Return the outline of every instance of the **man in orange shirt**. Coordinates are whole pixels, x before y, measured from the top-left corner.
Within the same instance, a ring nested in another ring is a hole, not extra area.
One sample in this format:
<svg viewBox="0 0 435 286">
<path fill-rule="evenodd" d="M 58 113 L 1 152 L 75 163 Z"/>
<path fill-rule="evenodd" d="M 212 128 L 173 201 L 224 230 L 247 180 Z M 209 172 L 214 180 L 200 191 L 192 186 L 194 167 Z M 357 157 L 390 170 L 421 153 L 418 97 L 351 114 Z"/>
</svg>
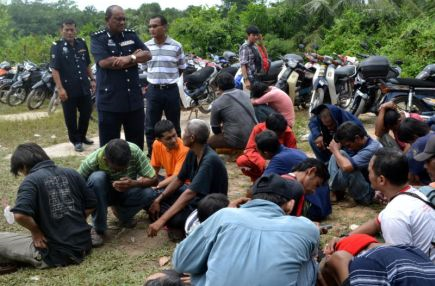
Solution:
<svg viewBox="0 0 435 286">
<path fill-rule="evenodd" d="M 178 136 L 172 122 L 168 120 L 162 120 L 157 122 L 154 128 L 156 140 L 153 142 L 151 163 L 157 174 L 162 167 L 166 173 L 166 177 L 157 185 L 157 189 L 164 188 L 177 176 L 180 171 L 189 149 L 188 147 L 184 146 L 183 141 Z"/>
<path fill-rule="evenodd" d="M 243 173 L 245 175 L 250 177 L 253 182 L 263 174 L 266 165 L 266 161 L 259 153 L 256 148 L 255 137 L 263 131 L 267 129 L 274 131 L 277 135 L 281 144 L 289 148 L 297 148 L 297 144 L 295 136 L 283 115 L 276 113 L 270 115 L 265 122 L 257 124 L 252 130 L 243 154 L 237 158 L 236 163 Z"/>
</svg>

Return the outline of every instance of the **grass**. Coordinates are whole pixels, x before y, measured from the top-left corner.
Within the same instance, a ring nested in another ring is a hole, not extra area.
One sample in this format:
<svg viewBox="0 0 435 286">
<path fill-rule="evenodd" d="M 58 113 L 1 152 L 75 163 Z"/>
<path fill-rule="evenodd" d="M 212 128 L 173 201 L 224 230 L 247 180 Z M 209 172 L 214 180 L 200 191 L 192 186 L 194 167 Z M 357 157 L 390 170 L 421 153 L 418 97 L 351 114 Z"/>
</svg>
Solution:
<svg viewBox="0 0 435 286">
<path fill-rule="evenodd" d="M 163 256 L 170 256 L 176 245 L 168 240 L 165 231 L 161 231 L 157 238 L 147 238 L 146 231 L 149 221 L 147 215 L 140 213 L 138 217 L 138 226 L 132 230 L 120 230 L 112 225 L 117 221 L 111 216 L 109 217 L 110 239 L 103 247 L 94 250 L 81 265 L 43 270 L 38 270 L 28 267 L 20 268 L 18 272 L 8 275 L 0 276 L 0 285 L 141 285 L 145 277 L 161 268 L 158 263 L 159 258 Z M 33 141 L 44 147 L 68 141 L 64 124 L 63 115 L 60 111 L 51 116 L 34 120 L 8 122 L 0 119 L 0 176 L 1 196 L 9 201 L 9 205 L 14 205 L 17 189 L 23 178 L 12 176 L 9 171 L 9 160 L 5 158 L 20 143 Z M 341 205 L 333 205 L 333 213 L 325 222 L 334 226 L 327 235 L 322 235 L 320 242 L 324 243 L 332 237 L 348 231 L 351 224 L 360 224 L 375 216 L 380 210 L 380 206 L 366 207 L 345 208 Z M 229 177 L 230 198 L 236 198 L 242 196 L 251 184 L 247 177 L 243 176 L 234 162 L 227 162 Z M 308 132 L 307 124 L 308 119 L 306 110 L 296 111 L 296 122 L 294 130 L 298 139 Z M 53 159 L 59 165 L 78 169 L 82 157 L 78 156 L 72 156 Z M 8 225 L 2 215 L 0 221 L 0 231 L 29 233 L 17 224 Z M 24 108 L 20 107 L 11 108 L 0 104 L 0 114 L 9 114 L 28 111 Z M 310 153 L 309 143 L 298 140 L 299 148 Z M 91 135 L 97 135 L 97 127 L 95 122 L 91 122 L 89 131 Z M 373 123 L 367 120 L 367 124 Z M 41 135 L 36 138 L 35 134 Z"/>
</svg>

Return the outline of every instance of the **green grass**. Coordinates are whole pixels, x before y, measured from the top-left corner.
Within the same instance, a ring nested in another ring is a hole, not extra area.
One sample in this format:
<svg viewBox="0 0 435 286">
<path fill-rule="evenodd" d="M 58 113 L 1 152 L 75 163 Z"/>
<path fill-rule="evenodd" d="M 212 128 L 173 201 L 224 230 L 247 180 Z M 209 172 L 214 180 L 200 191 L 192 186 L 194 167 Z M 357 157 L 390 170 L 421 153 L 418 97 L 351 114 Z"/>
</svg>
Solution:
<svg viewBox="0 0 435 286">
<path fill-rule="evenodd" d="M 163 256 L 170 256 L 176 245 L 168 240 L 165 231 L 161 231 L 157 238 L 146 238 L 146 229 L 149 223 L 147 215 L 141 213 L 138 217 L 139 223 L 135 229 L 126 231 L 112 230 L 111 240 L 102 247 L 94 250 L 81 265 L 44 270 L 38 270 L 27 267 L 21 268 L 18 272 L 8 275 L 0 276 L 0 285 L 142 285 L 145 277 L 159 269 L 158 259 Z M 39 144 L 44 147 L 54 144 L 68 142 L 62 112 L 60 111 L 49 117 L 33 120 L 12 122 L 0 120 L 0 176 L 1 196 L 9 201 L 9 205 L 14 205 L 17 189 L 23 178 L 12 176 L 9 171 L 9 160 L 5 158 L 8 154 L 12 153 L 17 144 L 31 141 Z M 380 210 L 380 206 L 366 207 L 345 208 L 341 205 L 333 205 L 333 214 L 323 223 L 328 223 L 334 226 L 330 233 L 321 237 L 322 244 L 329 240 L 332 235 L 336 236 L 342 233 L 349 232 L 349 226 L 353 224 L 360 224 L 375 216 Z M 227 162 L 230 184 L 230 198 L 236 198 L 244 195 L 251 184 L 248 178 L 242 175 L 234 162 Z M 307 124 L 308 119 L 306 110 L 296 111 L 296 122 L 294 129 L 300 149 L 310 153 L 310 148 L 307 142 L 301 142 L 299 138 L 308 132 Z M 58 165 L 74 168 L 78 167 L 82 158 L 77 156 L 58 158 L 54 160 Z M 17 224 L 8 225 L 4 218 L 0 215 L 0 231 L 29 233 Z M 0 105 L 0 114 L 9 114 L 19 111 L 28 111 L 19 107 L 13 108 Z M 95 122 L 91 122 L 90 131 L 91 136 L 97 135 L 97 127 Z M 112 216 L 109 216 L 109 226 L 116 221 Z M 39 138 L 33 135 L 40 134 Z M 50 137 L 55 134 L 55 138 Z"/>
</svg>

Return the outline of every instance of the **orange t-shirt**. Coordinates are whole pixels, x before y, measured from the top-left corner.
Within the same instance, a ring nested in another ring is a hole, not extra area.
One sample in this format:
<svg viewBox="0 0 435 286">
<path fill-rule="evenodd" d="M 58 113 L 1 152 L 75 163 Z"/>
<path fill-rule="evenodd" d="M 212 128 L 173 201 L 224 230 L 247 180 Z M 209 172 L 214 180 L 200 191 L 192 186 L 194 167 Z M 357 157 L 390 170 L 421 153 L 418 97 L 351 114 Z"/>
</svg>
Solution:
<svg viewBox="0 0 435 286">
<path fill-rule="evenodd" d="M 181 169 L 189 149 L 188 147 L 184 146 L 182 141 L 179 137 L 177 139 L 178 148 L 172 150 L 168 150 L 160 141 L 156 140 L 154 141 L 153 145 L 151 161 L 151 165 L 155 168 L 164 168 L 166 172 L 167 178 L 173 175 L 177 175 Z"/>
</svg>

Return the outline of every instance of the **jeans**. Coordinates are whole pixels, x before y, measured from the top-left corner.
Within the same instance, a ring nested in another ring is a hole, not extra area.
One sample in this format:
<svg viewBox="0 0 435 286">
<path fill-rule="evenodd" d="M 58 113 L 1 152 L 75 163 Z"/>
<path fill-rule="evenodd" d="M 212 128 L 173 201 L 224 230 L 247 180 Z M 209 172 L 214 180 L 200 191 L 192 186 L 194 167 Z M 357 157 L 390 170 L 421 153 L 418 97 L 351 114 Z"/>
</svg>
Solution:
<svg viewBox="0 0 435 286">
<path fill-rule="evenodd" d="M 138 212 L 143 209 L 148 209 L 158 194 L 151 188 L 138 188 L 140 187 L 131 188 L 124 192 L 118 192 L 113 188 L 108 176 L 104 171 L 96 171 L 91 174 L 87 182 L 88 186 L 95 192 L 97 200 L 97 205 L 96 209 L 92 215 L 94 227 L 97 233 L 104 233 L 107 229 L 107 206 L 114 206 L 119 220 L 123 223 L 131 221 Z"/>
<path fill-rule="evenodd" d="M 327 149 L 326 148 L 323 150 L 319 149 L 314 142 L 314 140 L 317 138 L 313 138 L 311 132 L 308 139 L 308 140 L 312 150 L 315 155 L 316 158 L 321 161 L 325 163 L 326 163 L 329 161 L 331 156 L 331 152 Z"/>
<path fill-rule="evenodd" d="M 47 268 L 48 266 L 42 259 L 40 253 L 35 249 L 31 235 L 24 235 L 15 233 L 5 232 L 0 232 L 0 263 L 20 262 L 21 263 L 29 264 L 37 268 Z"/>
<path fill-rule="evenodd" d="M 153 87 L 153 85 L 149 85 L 146 96 L 147 100 L 147 107 L 145 119 L 145 131 L 148 151 L 148 155 L 152 153 L 152 145 L 155 139 L 154 128 L 155 124 L 162 119 L 163 112 L 164 112 L 166 119 L 172 122 L 179 137 L 181 136 L 180 119 L 180 97 L 179 93 L 178 86 L 176 86 L 166 89 L 161 89 Z"/>
<path fill-rule="evenodd" d="M 330 173 L 329 186 L 330 190 L 336 192 L 343 192 L 347 189 L 350 194 L 355 201 L 359 203 L 367 205 L 371 203 L 375 192 L 371 189 L 370 184 L 364 177 L 360 170 L 356 170 L 349 172 L 345 172 L 341 170 L 337 164 L 335 156 L 331 156 L 328 167 L 329 175 Z M 343 155 L 349 158 L 349 155 L 344 151 L 340 151 Z"/>
</svg>

